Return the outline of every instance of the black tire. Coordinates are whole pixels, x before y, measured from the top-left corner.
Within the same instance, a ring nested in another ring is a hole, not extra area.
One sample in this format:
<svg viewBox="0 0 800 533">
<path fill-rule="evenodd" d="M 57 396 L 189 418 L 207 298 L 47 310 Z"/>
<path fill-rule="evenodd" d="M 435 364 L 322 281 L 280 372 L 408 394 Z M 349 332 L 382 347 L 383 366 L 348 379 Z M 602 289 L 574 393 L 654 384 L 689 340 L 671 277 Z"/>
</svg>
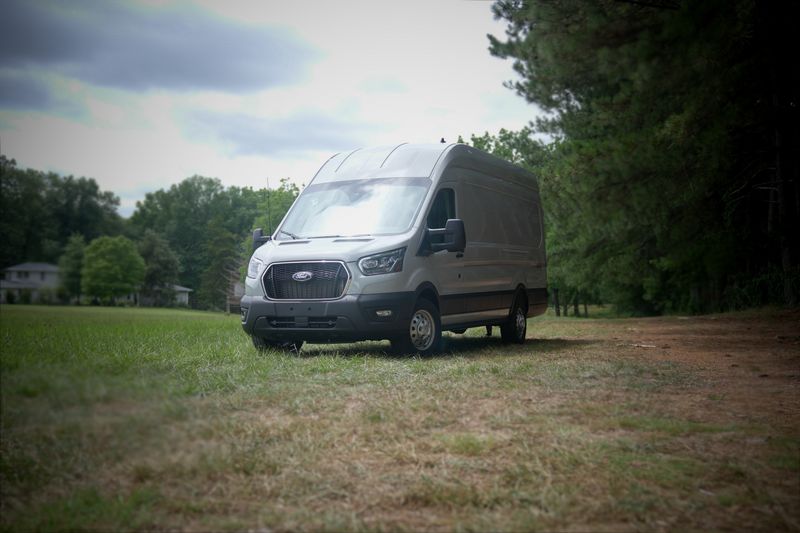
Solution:
<svg viewBox="0 0 800 533">
<path fill-rule="evenodd" d="M 284 341 L 282 342 L 269 340 L 255 335 L 250 335 L 254 346 L 259 352 L 272 351 L 281 351 L 295 353 L 299 353 L 304 341 Z"/>
<path fill-rule="evenodd" d="M 524 296 L 519 292 L 514 301 L 508 321 L 501 325 L 501 336 L 504 343 L 524 344 L 527 330 L 527 305 Z"/>
<path fill-rule="evenodd" d="M 415 305 L 405 334 L 398 338 L 392 339 L 392 348 L 396 353 L 411 354 L 417 354 L 423 356 L 429 356 L 441 350 L 441 322 L 439 312 L 435 305 L 425 298 L 420 298 Z"/>
</svg>

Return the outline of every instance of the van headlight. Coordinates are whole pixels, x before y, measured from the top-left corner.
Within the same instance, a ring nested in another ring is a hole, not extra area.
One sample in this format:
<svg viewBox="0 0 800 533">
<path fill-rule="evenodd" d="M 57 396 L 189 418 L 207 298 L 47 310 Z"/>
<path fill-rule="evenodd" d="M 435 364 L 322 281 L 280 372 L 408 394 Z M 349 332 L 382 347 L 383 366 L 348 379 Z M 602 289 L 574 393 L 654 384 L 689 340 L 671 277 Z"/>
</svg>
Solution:
<svg viewBox="0 0 800 533">
<path fill-rule="evenodd" d="M 262 262 L 254 257 L 251 257 L 248 267 L 247 277 L 252 278 L 256 278 L 260 269 L 263 264 Z"/>
<path fill-rule="evenodd" d="M 404 254 L 406 250 L 406 247 L 401 248 L 364 257 L 358 261 L 358 267 L 365 276 L 398 272 L 402 270 Z"/>
</svg>

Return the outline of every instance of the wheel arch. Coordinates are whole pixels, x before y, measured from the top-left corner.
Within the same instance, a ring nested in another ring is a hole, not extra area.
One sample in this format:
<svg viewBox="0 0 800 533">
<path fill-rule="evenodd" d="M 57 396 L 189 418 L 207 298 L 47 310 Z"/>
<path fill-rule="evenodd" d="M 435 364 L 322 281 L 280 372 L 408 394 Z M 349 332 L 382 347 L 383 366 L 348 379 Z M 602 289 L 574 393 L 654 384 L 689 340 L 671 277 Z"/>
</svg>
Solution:
<svg viewBox="0 0 800 533">
<path fill-rule="evenodd" d="M 527 315 L 529 305 L 528 298 L 527 290 L 525 286 L 520 282 L 515 289 L 514 297 L 512 301 L 512 306 L 509 312 L 513 310 L 514 305 L 517 303 L 518 299 L 521 299 L 524 311 Z"/>
<path fill-rule="evenodd" d="M 438 292 L 433 284 L 429 282 L 425 282 L 420 284 L 415 291 L 415 301 L 421 298 L 427 299 L 433 303 L 437 310 L 441 310 Z"/>
</svg>

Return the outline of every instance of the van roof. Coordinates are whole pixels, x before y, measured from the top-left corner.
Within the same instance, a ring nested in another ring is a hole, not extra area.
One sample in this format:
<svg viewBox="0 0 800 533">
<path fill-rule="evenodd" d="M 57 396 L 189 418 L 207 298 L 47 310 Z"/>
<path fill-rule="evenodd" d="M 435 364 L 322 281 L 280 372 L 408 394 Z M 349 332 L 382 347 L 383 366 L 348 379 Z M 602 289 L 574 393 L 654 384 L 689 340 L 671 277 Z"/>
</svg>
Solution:
<svg viewBox="0 0 800 533">
<path fill-rule="evenodd" d="M 437 164 L 441 167 L 451 165 L 479 168 L 498 177 L 530 186 L 537 187 L 534 177 L 522 168 L 473 147 L 459 143 L 447 144 L 443 143 L 417 144 L 404 143 L 397 145 L 358 149 L 334 155 L 323 165 L 310 183 L 320 183 L 358 179 L 392 177 L 433 177 Z"/>
</svg>

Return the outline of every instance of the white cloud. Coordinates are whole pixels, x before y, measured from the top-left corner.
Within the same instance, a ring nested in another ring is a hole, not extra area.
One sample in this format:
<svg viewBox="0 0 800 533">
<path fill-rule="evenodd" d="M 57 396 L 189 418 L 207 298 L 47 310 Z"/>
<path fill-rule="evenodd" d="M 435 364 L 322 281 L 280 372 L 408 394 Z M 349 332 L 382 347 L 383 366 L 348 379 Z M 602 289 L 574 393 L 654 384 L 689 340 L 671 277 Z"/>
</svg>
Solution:
<svg viewBox="0 0 800 533">
<path fill-rule="evenodd" d="M 226 2 L 204 0 L 194 3 L 160 1 L 147 6 L 148 13 L 190 11 L 203 13 L 208 25 L 218 20 L 229 26 L 245 24 L 256 33 L 260 26 L 291 35 L 303 48 L 320 51 L 316 61 L 307 63 L 302 84 L 266 83 L 261 89 L 241 88 L 222 82 L 202 90 L 177 87 L 136 92 L 119 87 L 101 88 L 92 79 L 78 80 L 54 69 L 39 75 L 62 105 L 72 106 L 70 113 L 47 105 L 36 111 L 9 105 L 0 108 L 0 136 L 3 152 L 22 166 L 96 178 L 103 189 L 115 191 L 123 200 L 122 214 L 129 214 L 144 192 L 168 186 L 194 174 L 221 178 L 225 185 L 264 187 L 268 177 L 274 186 L 284 176 L 305 184 L 334 151 L 364 146 L 411 142 L 455 141 L 459 135 L 520 128 L 536 117 L 537 110 L 501 84 L 515 77 L 510 63 L 489 56 L 486 32 L 501 36 L 505 25 L 492 20 L 489 2 Z M 237 50 L 237 43 L 218 43 L 222 49 Z"/>
<path fill-rule="evenodd" d="M 45 68 L 94 85 L 132 90 L 167 89 L 180 90 L 212 89 L 238 91 L 258 90 L 268 86 L 290 84 L 301 80 L 308 65 L 319 54 L 295 37 L 293 30 L 268 24 L 256 26 L 245 21 L 237 22 L 185 4 L 166 5 L 156 8 L 120 2 L 97 2 L 86 0 L 72 0 L 68 3 L 50 0 L 31 2 L 20 0 L 5 0 L 0 27 L 0 64 L 7 70 L 36 70 Z"/>
</svg>

